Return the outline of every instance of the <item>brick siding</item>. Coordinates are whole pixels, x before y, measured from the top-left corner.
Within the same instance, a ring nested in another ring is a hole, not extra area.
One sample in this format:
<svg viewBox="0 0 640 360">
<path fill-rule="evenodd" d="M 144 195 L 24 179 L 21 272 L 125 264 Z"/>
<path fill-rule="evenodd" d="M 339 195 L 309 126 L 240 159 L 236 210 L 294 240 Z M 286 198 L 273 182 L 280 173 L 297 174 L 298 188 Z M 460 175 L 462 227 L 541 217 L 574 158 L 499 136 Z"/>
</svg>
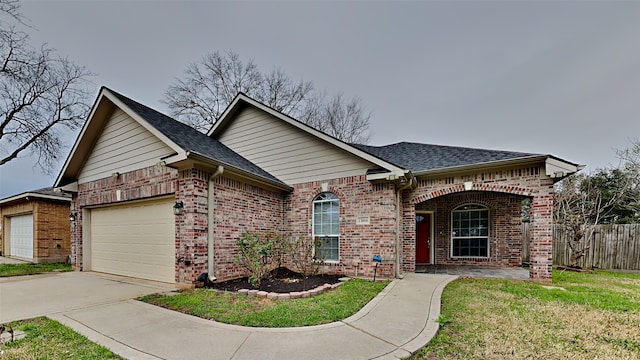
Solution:
<svg viewBox="0 0 640 360">
<path fill-rule="evenodd" d="M 313 199 L 323 192 L 323 184 L 326 184 L 327 191 L 337 195 L 340 202 L 340 229 L 339 262 L 327 262 L 323 270 L 327 273 L 354 275 L 356 271 L 353 263 L 358 262 L 358 276 L 372 277 L 374 272 L 373 255 L 380 255 L 383 259 L 383 263 L 378 266 L 377 276 L 387 278 L 394 277 L 394 265 L 396 237 L 396 211 L 394 187 L 390 184 L 372 184 L 366 180 L 366 176 L 356 176 L 336 179 L 298 184 L 294 186 L 294 190 L 286 199 L 285 212 L 286 228 L 288 236 L 312 236 L 312 226 Z M 371 223 L 362 225 L 356 225 L 356 217 L 368 217 Z"/>
<path fill-rule="evenodd" d="M 501 266 L 518 266 L 522 249 L 520 229 L 520 201 L 525 198 L 532 198 L 532 218 L 531 276 L 538 280 L 549 280 L 551 275 L 551 217 L 553 202 L 553 185 L 540 166 L 432 179 L 419 180 L 417 189 L 404 191 L 402 202 L 401 250 L 402 271 L 415 271 L 415 210 L 430 210 L 434 211 L 435 241 L 435 263 L 440 264 L 479 264 Z M 326 263 L 322 271 L 355 276 L 356 268 L 359 276 L 373 277 L 375 265 L 372 259 L 374 255 L 380 255 L 384 262 L 378 266 L 378 277 L 393 278 L 397 233 L 395 189 L 393 184 L 371 184 L 364 175 L 294 185 L 293 192 L 283 195 L 276 191 L 270 191 L 223 175 L 214 180 L 214 274 L 220 282 L 247 274 L 246 270 L 234 262 L 237 251 L 235 243 L 243 233 L 273 230 L 283 231 L 286 236 L 312 236 L 313 199 L 325 190 L 337 195 L 340 202 L 340 238 L 339 261 Z M 79 185 L 79 190 L 71 206 L 78 219 L 73 223 L 72 260 L 75 269 L 82 269 L 82 207 L 93 206 L 171 195 L 184 202 L 184 214 L 176 217 L 176 283 L 191 283 L 201 274 L 207 271 L 207 190 L 210 173 L 195 169 L 179 171 L 169 168 L 155 166 L 122 174 L 117 178 L 106 178 Z M 452 258 L 450 254 L 451 210 L 465 203 L 483 204 L 490 209 L 491 233 L 490 257 L 486 259 Z M 369 224 L 355 224 L 358 217 L 369 218 Z M 473 181 L 472 191 L 466 192 L 463 183 Z"/>
<path fill-rule="evenodd" d="M 9 241 L 9 219 L 13 216 L 32 214 L 33 218 L 34 232 L 33 262 L 40 263 L 66 262 L 70 253 L 71 243 L 70 225 L 69 220 L 70 206 L 68 202 L 61 201 L 52 201 L 37 199 L 13 204 L 2 207 L 0 217 L 3 221 L 2 250 L 2 255 L 8 255 L 9 245 L 4 243 Z"/>
<path fill-rule="evenodd" d="M 532 198 L 531 215 L 532 226 L 531 259 L 531 279 L 548 282 L 551 278 L 552 252 L 551 246 L 552 240 L 551 234 L 553 202 L 553 182 L 544 172 L 544 163 L 539 166 L 491 171 L 419 180 L 417 189 L 403 192 L 403 270 L 410 272 L 415 271 L 415 218 L 416 210 L 434 210 L 435 244 L 435 264 L 478 264 L 502 266 L 517 266 L 521 263 L 519 256 L 522 249 L 520 223 L 520 201 L 525 198 Z M 453 258 L 450 256 L 451 212 L 454 208 L 465 203 L 476 203 L 483 204 L 490 208 L 491 226 L 491 253 L 488 259 Z M 465 191 L 465 182 L 472 182 L 472 191 Z"/>
<path fill-rule="evenodd" d="M 84 183 L 78 185 L 78 192 L 74 194 L 70 211 L 76 214 L 76 219 L 71 225 L 72 236 L 71 241 L 71 260 L 74 270 L 83 270 L 83 252 L 82 237 L 83 209 L 88 206 L 97 206 L 123 203 L 127 201 L 147 199 L 174 194 L 177 187 L 177 171 L 173 168 L 153 166 L 121 174 L 117 178 L 110 177 Z"/>
</svg>

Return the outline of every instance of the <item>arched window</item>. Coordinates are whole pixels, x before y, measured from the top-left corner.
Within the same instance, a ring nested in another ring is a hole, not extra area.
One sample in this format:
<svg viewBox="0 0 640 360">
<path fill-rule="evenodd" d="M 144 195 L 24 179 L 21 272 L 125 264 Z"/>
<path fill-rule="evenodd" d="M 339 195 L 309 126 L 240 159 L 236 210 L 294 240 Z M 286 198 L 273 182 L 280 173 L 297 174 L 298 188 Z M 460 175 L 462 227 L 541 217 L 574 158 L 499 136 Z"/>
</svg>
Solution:
<svg viewBox="0 0 640 360">
<path fill-rule="evenodd" d="M 452 242 L 451 253 L 452 257 L 489 257 L 489 209 L 482 205 L 464 205 L 459 207 L 452 211 Z"/>
<path fill-rule="evenodd" d="M 339 199 L 334 193 L 322 193 L 313 200 L 313 218 L 312 232 L 316 245 L 314 257 L 319 260 L 334 261 L 339 261 L 339 235 L 340 231 L 339 224 Z"/>
</svg>

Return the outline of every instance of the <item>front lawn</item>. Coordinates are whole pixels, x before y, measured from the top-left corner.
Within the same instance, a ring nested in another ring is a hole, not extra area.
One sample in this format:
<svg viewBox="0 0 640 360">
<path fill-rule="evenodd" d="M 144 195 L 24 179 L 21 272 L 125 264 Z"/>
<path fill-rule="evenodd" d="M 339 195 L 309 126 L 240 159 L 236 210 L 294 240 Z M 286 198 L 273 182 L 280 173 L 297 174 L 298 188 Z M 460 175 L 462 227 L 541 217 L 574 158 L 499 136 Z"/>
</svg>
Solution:
<svg viewBox="0 0 640 360">
<path fill-rule="evenodd" d="M 640 359 L 640 275 L 609 272 L 581 273 L 554 271 L 552 288 L 525 281 L 516 281 L 484 279 L 463 279 L 452 282 L 446 287 L 442 297 L 441 329 L 437 336 L 418 354 L 412 359 L 630 359 Z"/>
<path fill-rule="evenodd" d="M 0 359 L 81 359 L 85 360 L 96 359 L 124 359 L 102 346 L 98 345 L 56 321 L 43 317 L 13 322 L 8 324 L 15 330 L 23 330 L 26 334 L 25 338 L 0 345 Z"/>
<path fill-rule="evenodd" d="M 335 289 L 310 298 L 285 300 L 274 300 L 222 292 L 208 289 L 198 289 L 168 296 L 159 294 L 144 296 L 138 300 L 188 314 L 225 323 L 253 327 L 296 327 L 323 324 L 341 320 L 354 314 L 370 301 L 390 283 L 388 282 L 373 282 L 360 279 L 355 279 L 347 282 Z"/>
<path fill-rule="evenodd" d="M 17 276 L 38 274 L 43 273 L 50 272 L 71 271 L 72 269 L 70 264 L 66 263 L 52 263 L 46 264 L 25 263 L 21 264 L 0 264 L 0 277 L 4 277 Z"/>
</svg>

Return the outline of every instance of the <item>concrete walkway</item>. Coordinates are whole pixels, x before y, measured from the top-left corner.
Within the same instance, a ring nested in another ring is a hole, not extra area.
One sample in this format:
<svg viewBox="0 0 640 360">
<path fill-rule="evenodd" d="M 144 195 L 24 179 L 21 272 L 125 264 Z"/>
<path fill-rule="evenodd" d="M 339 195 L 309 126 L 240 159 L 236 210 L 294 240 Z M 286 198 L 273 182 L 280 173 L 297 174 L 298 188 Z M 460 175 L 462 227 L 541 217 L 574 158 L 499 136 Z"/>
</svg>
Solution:
<svg viewBox="0 0 640 360">
<path fill-rule="evenodd" d="M 445 285 L 457 277 L 450 275 L 411 274 L 400 280 L 395 280 L 373 300 L 355 315 L 340 322 L 311 327 L 271 329 L 267 328 L 251 328 L 223 324 L 183 314 L 132 300 L 122 299 L 105 300 L 99 304 L 90 302 L 84 306 L 71 306 L 66 310 L 45 312 L 48 316 L 61 322 L 128 359 L 174 359 L 197 358 L 238 359 L 394 359 L 407 357 L 421 348 L 434 336 L 438 328 L 436 320 L 440 313 L 440 297 Z M 10 304 L 4 300 L 7 283 L 0 282 L 0 321 L 7 321 L 3 314 L 8 309 L 25 306 L 14 303 Z M 122 287 L 127 283 L 84 273 L 69 273 L 79 277 L 93 278 L 98 282 L 111 281 Z M 152 285 L 144 285 L 131 292 L 139 293 L 152 292 Z M 21 310 L 19 318 L 32 317 L 34 311 L 28 312 Z M 88 286 L 87 292 L 93 291 L 93 286 Z M 164 289 L 155 288 L 156 292 Z"/>
<path fill-rule="evenodd" d="M 0 257 L 0 264 L 16 264 L 29 263 L 26 261 L 20 260 L 12 258 L 1 256 Z"/>
<path fill-rule="evenodd" d="M 500 268 L 476 266 L 434 265 L 429 265 L 427 266 L 419 267 L 415 272 L 430 274 L 442 274 L 455 275 L 459 277 L 487 278 L 496 279 L 530 280 L 530 276 L 529 269 L 512 267 L 506 268 Z"/>
</svg>

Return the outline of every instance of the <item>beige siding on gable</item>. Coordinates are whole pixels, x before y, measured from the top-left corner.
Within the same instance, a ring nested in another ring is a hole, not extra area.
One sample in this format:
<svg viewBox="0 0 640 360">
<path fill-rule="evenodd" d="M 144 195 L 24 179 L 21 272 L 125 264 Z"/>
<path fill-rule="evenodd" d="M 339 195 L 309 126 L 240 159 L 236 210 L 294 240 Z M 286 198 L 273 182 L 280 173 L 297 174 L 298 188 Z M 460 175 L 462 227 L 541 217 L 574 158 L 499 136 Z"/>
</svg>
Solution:
<svg viewBox="0 0 640 360">
<path fill-rule="evenodd" d="M 237 116 L 222 133 L 218 138 L 222 143 L 286 183 L 293 184 L 351 176 L 363 175 L 374 165 L 334 146 L 312 136 L 266 113 L 254 108 L 248 107 L 239 112 Z"/>
<path fill-rule="evenodd" d="M 123 173 L 153 165 L 159 162 L 162 157 L 175 152 L 159 139 L 124 112 L 117 108 L 106 123 L 104 129 L 82 169 L 79 176 L 79 184 L 111 176 L 115 172 Z"/>
</svg>

